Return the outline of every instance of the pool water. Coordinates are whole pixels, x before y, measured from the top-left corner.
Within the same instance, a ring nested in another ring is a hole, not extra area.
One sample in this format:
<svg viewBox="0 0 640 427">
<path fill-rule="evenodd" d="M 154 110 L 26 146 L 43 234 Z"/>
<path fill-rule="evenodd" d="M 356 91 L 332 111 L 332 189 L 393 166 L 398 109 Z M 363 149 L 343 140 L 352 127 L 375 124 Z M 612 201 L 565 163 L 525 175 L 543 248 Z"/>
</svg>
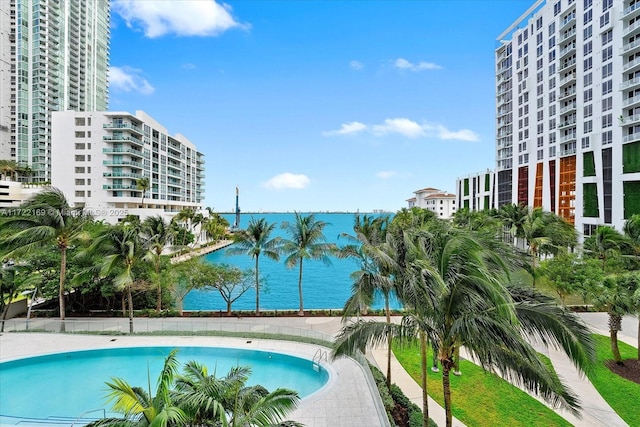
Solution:
<svg viewBox="0 0 640 427">
<path fill-rule="evenodd" d="M 0 363 L 0 423 L 4 425 L 21 421 L 13 418 L 38 418 L 65 417 L 73 420 L 78 417 L 99 418 L 103 416 L 114 416 L 105 400 L 107 389 L 105 382 L 115 377 L 124 379 L 132 386 L 138 386 L 148 390 L 149 384 L 154 395 L 157 381 L 166 357 L 175 347 L 132 347 L 124 348 L 78 351 L 41 356 Z M 252 373 L 246 385 L 261 384 L 270 391 L 280 387 L 296 390 L 301 397 L 308 396 L 323 387 L 329 379 L 329 374 L 324 368 L 315 369 L 311 360 L 271 352 L 219 347 L 178 347 L 178 359 L 182 370 L 182 364 L 194 360 L 206 366 L 209 374 L 224 377 L 234 366 L 250 366 Z"/>
</svg>

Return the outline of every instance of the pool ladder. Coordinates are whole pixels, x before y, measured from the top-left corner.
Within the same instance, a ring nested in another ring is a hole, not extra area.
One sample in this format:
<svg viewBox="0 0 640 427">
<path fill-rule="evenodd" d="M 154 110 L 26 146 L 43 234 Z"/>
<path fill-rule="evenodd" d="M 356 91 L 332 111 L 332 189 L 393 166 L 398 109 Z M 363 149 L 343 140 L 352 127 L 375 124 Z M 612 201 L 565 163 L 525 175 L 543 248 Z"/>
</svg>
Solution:
<svg viewBox="0 0 640 427">
<path fill-rule="evenodd" d="M 328 357 L 327 352 L 320 348 L 315 352 L 315 353 L 313 357 L 312 362 L 313 369 L 317 372 L 320 370 L 320 363 L 323 361 L 328 362 Z"/>
</svg>

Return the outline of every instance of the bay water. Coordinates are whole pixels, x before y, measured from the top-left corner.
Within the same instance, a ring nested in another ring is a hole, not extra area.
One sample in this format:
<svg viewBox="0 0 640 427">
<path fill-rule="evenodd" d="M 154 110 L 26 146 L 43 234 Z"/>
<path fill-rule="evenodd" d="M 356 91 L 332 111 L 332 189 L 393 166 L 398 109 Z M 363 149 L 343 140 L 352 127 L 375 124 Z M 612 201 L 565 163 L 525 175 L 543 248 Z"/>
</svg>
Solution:
<svg viewBox="0 0 640 427">
<path fill-rule="evenodd" d="M 303 274 L 302 281 L 304 309 L 342 309 L 351 294 L 352 281 L 350 275 L 360 267 L 354 260 L 331 258 L 331 265 L 326 265 L 320 261 L 305 260 L 303 266 Z M 298 280 L 299 266 L 290 269 L 285 266 L 283 257 L 278 261 L 271 260 L 264 256 L 259 257 L 259 273 L 263 280 L 260 286 L 260 310 L 294 310 L 299 308 Z M 327 223 L 324 232 L 327 242 L 343 246 L 349 243 L 346 238 L 340 237 L 343 232 L 354 236 L 353 227 L 356 213 L 313 213 L 316 219 Z M 184 300 L 184 309 L 198 311 L 226 311 L 226 303 L 217 290 L 193 290 Z M 265 218 L 267 222 L 276 224 L 272 237 L 290 238 L 281 226 L 284 222 L 295 223 L 295 213 L 248 214 L 241 214 L 239 227 L 243 229 L 247 227 L 251 218 Z M 227 256 L 225 248 L 204 256 L 205 260 L 213 263 L 226 264 L 244 269 L 253 269 L 256 261 L 248 255 Z M 255 310 L 255 290 L 251 289 L 232 304 L 232 310 Z M 230 224 L 234 224 L 234 215 L 224 215 Z M 377 301 L 373 308 L 381 308 L 382 304 Z"/>
</svg>

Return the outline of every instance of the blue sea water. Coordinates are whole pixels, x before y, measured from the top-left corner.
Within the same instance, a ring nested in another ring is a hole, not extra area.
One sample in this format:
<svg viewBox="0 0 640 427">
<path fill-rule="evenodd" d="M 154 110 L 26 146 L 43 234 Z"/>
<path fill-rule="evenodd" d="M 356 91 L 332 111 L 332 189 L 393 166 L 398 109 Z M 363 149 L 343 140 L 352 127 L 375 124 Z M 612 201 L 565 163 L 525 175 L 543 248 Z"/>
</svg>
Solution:
<svg viewBox="0 0 640 427">
<path fill-rule="evenodd" d="M 358 269 L 358 265 L 352 260 L 346 260 L 332 257 L 330 266 L 320 261 L 305 261 L 303 265 L 303 297 L 305 309 L 341 309 L 351 294 L 352 281 L 349 275 Z M 291 310 L 299 308 L 298 284 L 298 266 L 291 269 L 286 268 L 282 258 L 277 262 L 261 256 L 259 262 L 259 270 L 264 283 L 260 289 L 260 310 Z M 328 223 L 324 230 L 327 241 L 342 246 L 348 243 L 347 239 L 339 236 L 343 233 L 353 235 L 355 213 L 314 213 L 315 218 Z M 226 310 L 226 304 L 218 292 L 214 291 L 192 291 L 184 301 L 184 310 Z M 291 223 L 295 222 L 295 215 L 291 213 L 272 213 L 268 214 L 241 214 L 240 228 L 246 228 L 251 218 L 265 218 L 268 222 L 277 224 L 272 235 L 287 238 L 286 231 L 281 228 L 281 224 L 286 221 Z M 223 263 L 245 269 L 254 268 L 255 262 L 249 255 L 229 256 L 223 249 L 204 256 L 207 261 L 215 263 Z M 255 290 L 251 289 L 231 305 L 234 310 L 255 310 Z M 234 215 L 224 215 L 230 223 L 234 222 Z M 382 305 L 378 303 L 373 306 L 378 308 Z"/>
</svg>

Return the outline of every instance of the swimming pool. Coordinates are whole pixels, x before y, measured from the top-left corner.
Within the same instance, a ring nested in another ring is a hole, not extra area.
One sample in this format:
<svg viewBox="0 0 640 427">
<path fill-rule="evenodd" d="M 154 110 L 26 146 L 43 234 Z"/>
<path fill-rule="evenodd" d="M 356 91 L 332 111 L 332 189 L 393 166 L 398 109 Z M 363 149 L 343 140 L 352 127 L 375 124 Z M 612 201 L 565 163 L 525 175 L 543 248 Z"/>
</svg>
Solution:
<svg viewBox="0 0 640 427">
<path fill-rule="evenodd" d="M 92 418 L 114 415 L 109 410 L 111 406 L 105 403 L 106 383 L 113 377 L 125 379 L 130 385 L 148 388 L 150 378 L 153 391 L 166 356 L 173 348 L 178 348 L 178 358 L 181 364 L 193 359 L 207 366 L 210 374 L 216 373 L 219 377 L 227 374 L 231 368 L 238 365 L 251 367 L 252 373 L 247 385 L 261 384 L 271 391 L 279 387 L 294 389 L 304 398 L 321 389 L 329 381 L 329 372 L 322 367 L 314 369 L 313 361 L 276 352 L 219 347 L 182 347 L 128 347 L 67 352 L 27 358 L 0 363 L 0 382 L 3 391 L 0 400 L 0 421 L 3 425 L 20 422 L 20 418 L 36 418 L 41 419 L 61 417 L 72 420 L 80 416 Z"/>
</svg>

